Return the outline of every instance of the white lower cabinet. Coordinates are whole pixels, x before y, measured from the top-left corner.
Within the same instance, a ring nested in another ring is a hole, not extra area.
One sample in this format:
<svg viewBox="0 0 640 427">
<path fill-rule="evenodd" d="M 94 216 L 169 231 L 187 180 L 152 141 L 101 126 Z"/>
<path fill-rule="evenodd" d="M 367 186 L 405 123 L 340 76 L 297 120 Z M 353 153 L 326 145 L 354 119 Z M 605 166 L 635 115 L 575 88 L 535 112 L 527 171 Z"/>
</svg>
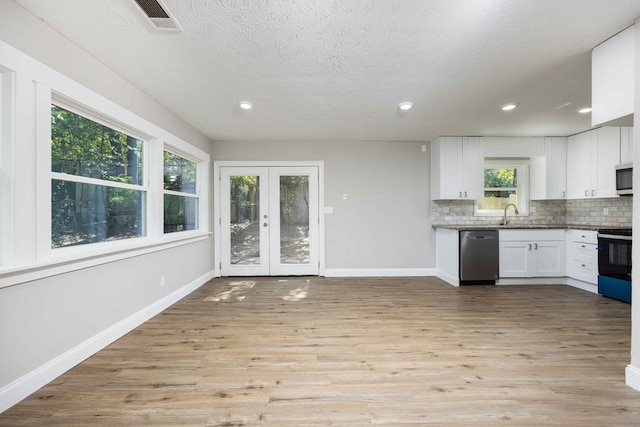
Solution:
<svg viewBox="0 0 640 427">
<path fill-rule="evenodd" d="M 558 229 L 532 230 L 522 229 L 515 230 L 499 230 L 500 258 L 500 278 L 561 277 L 565 275 L 565 237 L 564 230 Z"/>
<path fill-rule="evenodd" d="M 568 230 L 567 245 L 567 255 L 568 261 L 567 276 L 571 278 L 592 284 L 597 285 L 598 277 L 597 244 L 597 232 L 592 230 L 573 230 Z"/>
</svg>

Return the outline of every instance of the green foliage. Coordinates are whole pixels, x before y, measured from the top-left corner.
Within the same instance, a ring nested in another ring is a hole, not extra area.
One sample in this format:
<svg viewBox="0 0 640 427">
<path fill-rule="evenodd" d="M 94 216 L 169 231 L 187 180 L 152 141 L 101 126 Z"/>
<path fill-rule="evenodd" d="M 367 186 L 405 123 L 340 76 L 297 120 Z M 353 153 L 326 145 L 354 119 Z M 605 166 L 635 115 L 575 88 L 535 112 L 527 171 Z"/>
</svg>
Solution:
<svg viewBox="0 0 640 427">
<path fill-rule="evenodd" d="M 142 156 L 143 142 L 132 137 L 52 104 L 51 109 L 51 171 L 114 182 L 141 184 L 143 179 L 142 166 Z M 67 246 L 136 236 L 142 234 L 142 191 L 116 188 L 105 185 L 94 185 L 77 183 L 72 180 L 52 180 L 52 247 Z"/>
<path fill-rule="evenodd" d="M 142 180 L 142 142 L 121 132 L 117 131 L 57 106 L 51 105 L 51 137 L 52 171 L 87 177 L 119 182 L 141 184 Z"/>
<path fill-rule="evenodd" d="M 164 151 L 163 159 L 164 167 L 164 190 L 170 190 L 184 192 L 195 194 L 196 190 L 196 163 L 167 151 Z"/>
<path fill-rule="evenodd" d="M 517 173 L 515 168 L 496 168 L 492 169 L 484 169 L 484 188 L 513 188 L 517 186 Z"/>
</svg>

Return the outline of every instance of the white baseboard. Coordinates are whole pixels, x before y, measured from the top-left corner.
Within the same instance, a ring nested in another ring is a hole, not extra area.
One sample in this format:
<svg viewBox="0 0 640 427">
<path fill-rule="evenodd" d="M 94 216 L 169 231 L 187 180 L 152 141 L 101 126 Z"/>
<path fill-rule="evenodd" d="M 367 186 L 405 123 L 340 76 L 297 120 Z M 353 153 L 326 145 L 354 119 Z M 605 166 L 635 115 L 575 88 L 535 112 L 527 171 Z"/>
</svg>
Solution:
<svg viewBox="0 0 640 427">
<path fill-rule="evenodd" d="M 441 270 L 437 270 L 437 272 L 436 276 L 442 280 L 454 286 L 459 287 L 460 285 L 460 281 L 458 277 L 456 276 L 451 275 Z"/>
<path fill-rule="evenodd" d="M 413 277 L 436 276 L 436 268 L 413 268 L 397 269 L 393 268 L 385 269 L 330 269 L 326 268 L 324 276 L 327 277 Z"/>
<path fill-rule="evenodd" d="M 567 278 L 567 284 L 574 287 L 593 293 L 597 294 L 598 292 L 598 286 L 594 284 L 585 282 L 571 278 Z"/>
<path fill-rule="evenodd" d="M 530 284 L 539 285 L 566 285 L 566 278 L 562 277 L 553 277 L 551 278 L 537 277 L 535 278 L 505 278 L 496 280 L 496 285 L 532 285 Z"/>
<path fill-rule="evenodd" d="M 640 391 L 640 368 L 636 367 L 632 365 L 628 365 L 625 370 L 626 378 L 626 385 L 636 390 Z"/>
<path fill-rule="evenodd" d="M 0 391 L 0 414 L 70 369 L 115 341 L 200 287 L 214 277 L 213 271 L 200 277 L 188 284 L 117 323 L 87 340 L 4 387 Z"/>
</svg>

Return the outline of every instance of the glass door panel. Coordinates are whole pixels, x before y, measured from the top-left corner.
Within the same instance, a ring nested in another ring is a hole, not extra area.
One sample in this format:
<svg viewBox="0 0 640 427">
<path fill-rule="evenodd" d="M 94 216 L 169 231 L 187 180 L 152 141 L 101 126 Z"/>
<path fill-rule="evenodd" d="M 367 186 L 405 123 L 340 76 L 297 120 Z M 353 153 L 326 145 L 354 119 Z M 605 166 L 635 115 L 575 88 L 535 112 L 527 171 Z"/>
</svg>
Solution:
<svg viewBox="0 0 640 427">
<path fill-rule="evenodd" d="M 309 264 L 309 177 L 307 176 L 280 176 L 280 264 Z"/>
<path fill-rule="evenodd" d="M 269 271 L 268 200 L 268 169 L 259 167 L 255 168 L 243 168 L 222 168 L 221 173 L 221 191 L 224 196 L 221 200 L 221 215 L 222 269 L 224 274 L 230 276 L 267 275 Z"/>
<path fill-rule="evenodd" d="M 272 275 L 317 275 L 319 271 L 318 242 L 318 224 L 319 220 L 318 199 L 318 167 L 271 167 L 270 172 L 270 202 L 272 219 L 270 249 L 271 262 L 270 271 Z"/>
<path fill-rule="evenodd" d="M 260 223 L 260 206 L 259 191 L 260 175 L 230 176 L 230 221 L 229 225 L 230 239 L 230 265 L 251 265 L 260 264 L 260 241 L 259 237 Z"/>
</svg>

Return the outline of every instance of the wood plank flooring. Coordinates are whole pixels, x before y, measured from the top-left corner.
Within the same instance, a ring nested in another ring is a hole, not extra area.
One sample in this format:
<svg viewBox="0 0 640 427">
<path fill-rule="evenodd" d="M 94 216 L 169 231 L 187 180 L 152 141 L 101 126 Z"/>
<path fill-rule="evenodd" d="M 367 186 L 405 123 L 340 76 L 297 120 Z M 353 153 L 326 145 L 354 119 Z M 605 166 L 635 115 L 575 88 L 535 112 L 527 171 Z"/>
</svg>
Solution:
<svg viewBox="0 0 640 427">
<path fill-rule="evenodd" d="M 103 425 L 202 426 L 359 426 L 363 425 L 560 426 L 640 426 L 640 393 L 624 385 L 624 370 L 630 359 L 630 305 L 566 286 L 470 286 L 455 288 L 435 278 L 277 278 L 216 279 L 0 415 L 0 426 L 44 425 L 85 426 Z"/>
</svg>

